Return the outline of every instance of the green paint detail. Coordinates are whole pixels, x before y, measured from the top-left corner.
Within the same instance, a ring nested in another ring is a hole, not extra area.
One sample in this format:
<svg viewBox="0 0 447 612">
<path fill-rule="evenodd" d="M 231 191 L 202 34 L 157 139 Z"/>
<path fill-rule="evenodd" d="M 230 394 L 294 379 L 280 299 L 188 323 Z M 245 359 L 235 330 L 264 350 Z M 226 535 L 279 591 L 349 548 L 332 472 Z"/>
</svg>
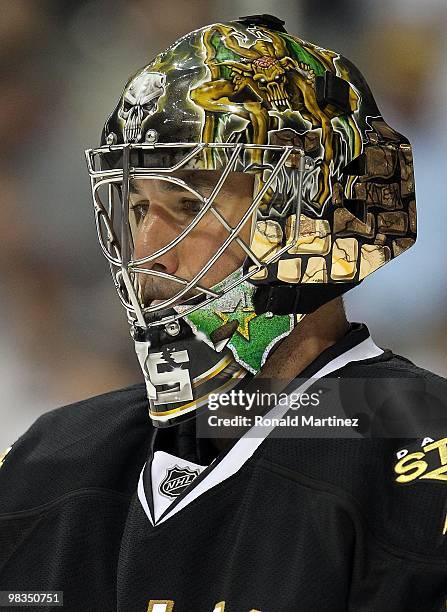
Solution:
<svg viewBox="0 0 447 612">
<path fill-rule="evenodd" d="M 211 43 L 215 51 L 215 62 L 230 61 L 235 61 L 240 62 L 240 56 L 224 45 L 221 40 L 221 36 L 216 32 L 211 38 Z M 224 66 L 219 66 L 219 70 L 221 78 L 231 81 L 231 68 Z"/>
<path fill-rule="evenodd" d="M 198 329 L 196 330 L 203 332 L 207 337 L 209 339 L 212 332 L 222 325 L 222 321 L 213 311 L 210 307 L 197 310 L 185 317 L 187 319 Z"/>
<path fill-rule="evenodd" d="M 285 34 L 281 34 L 281 37 L 284 39 L 292 57 L 293 58 L 299 61 L 309 65 L 314 71 L 316 76 L 321 76 L 325 74 L 326 69 L 323 64 L 316 59 L 314 55 L 313 55 L 303 47 L 299 45 L 297 41 L 290 36 Z"/>
<path fill-rule="evenodd" d="M 249 341 L 237 331 L 233 334 L 227 346 L 232 352 L 237 362 L 253 373 L 257 373 L 261 368 L 271 349 L 279 339 L 288 335 L 294 327 L 294 315 L 276 316 L 268 317 L 264 314 L 256 316 L 249 321 Z M 223 312 L 229 315 L 229 321 L 237 320 L 243 323 L 249 313 L 253 313 L 252 296 L 256 288 L 244 281 L 225 295 L 206 306 L 191 313 L 185 317 L 197 332 L 205 334 L 207 341 L 211 344 L 210 335 L 217 329 L 223 325 L 223 321 L 215 312 Z M 221 290 L 239 275 L 239 270 L 222 283 L 212 289 Z M 233 300 L 237 307 L 231 306 Z"/>
<path fill-rule="evenodd" d="M 347 141 L 347 145 L 346 158 L 345 163 L 349 163 L 356 155 L 355 148 L 355 137 L 356 135 L 354 127 L 347 117 L 342 116 L 336 117 L 333 121 L 334 128 L 338 130 L 343 136 L 343 138 Z M 354 122 L 355 120 L 354 113 L 351 117 Z"/>
<path fill-rule="evenodd" d="M 346 117 L 342 116 L 337 117 L 337 121 L 340 125 L 342 130 L 343 135 L 344 135 L 348 142 L 348 152 L 353 153 L 354 150 L 355 136 L 353 128 Z M 347 162 L 351 161 L 349 158 Z"/>
<path fill-rule="evenodd" d="M 260 370 L 268 354 L 267 347 L 271 348 L 276 344 L 275 340 L 285 336 L 293 329 L 292 316 L 275 316 L 268 318 L 264 315 L 259 315 L 249 321 L 250 335 L 250 340 L 246 340 L 243 336 L 236 332 L 233 336 L 228 346 L 232 351 L 236 360 L 248 365 L 257 372 Z"/>
</svg>

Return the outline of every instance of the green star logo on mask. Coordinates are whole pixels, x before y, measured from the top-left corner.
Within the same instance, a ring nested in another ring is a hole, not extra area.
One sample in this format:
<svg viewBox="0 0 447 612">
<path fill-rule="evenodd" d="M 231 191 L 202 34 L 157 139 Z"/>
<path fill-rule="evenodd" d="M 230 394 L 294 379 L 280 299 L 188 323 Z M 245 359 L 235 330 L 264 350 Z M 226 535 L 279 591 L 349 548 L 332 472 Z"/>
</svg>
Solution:
<svg viewBox="0 0 447 612">
<path fill-rule="evenodd" d="M 283 316 L 262 314 L 256 315 L 251 298 L 256 288 L 246 282 L 242 282 L 222 296 L 208 305 L 185 316 L 185 320 L 190 324 L 196 334 L 200 333 L 204 335 L 203 339 L 211 346 L 216 348 L 211 339 L 214 332 L 226 324 L 237 321 L 237 327 L 227 341 L 217 350 L 222 350 L 224 346 L 231 350 L 236 361 L 253 374 L 257 373 L 261 368 L 271 350 L 278 341 L 288 335 L 294 327 L 294 315 Z M 236 280 L 238 276 L 233 275 L 216 286 L 212 290 L 221 291 Z M 241 275 L 239 271 L 235 274 Z"/>
</svg>

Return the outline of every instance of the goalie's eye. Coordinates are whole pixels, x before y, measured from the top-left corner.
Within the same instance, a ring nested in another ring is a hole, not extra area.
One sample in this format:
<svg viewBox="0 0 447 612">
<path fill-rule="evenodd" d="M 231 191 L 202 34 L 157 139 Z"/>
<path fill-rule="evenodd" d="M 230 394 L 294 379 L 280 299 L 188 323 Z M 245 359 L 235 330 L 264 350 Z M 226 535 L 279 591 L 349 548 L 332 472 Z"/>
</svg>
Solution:
<svg viewBox="0 0 447 612">
<path fill-rule="evenodd" d="M 181 203 L 181 208 L 184 212 L 193 216 L 197 215 L 202 209 L 204 205 L 202 201 L 190 199 L 183 199 Z"/>
<path fill-rule="evenodd" d="M 136 203 L 131 205 L 131 208 L 135 216 L 135 219 L 138 226 L 141 222 L 142 222 L 146 215 L 148 211 L 149 207 L 149 201 L 140 201 Z"/>
<path fill-rule="evenodd" d="M 200 213 L 204 205 L 202 201 L 195 199 L 182 198 L 170 208 L 170 213 L 175 221 L 182 223 L 189 223 L 194 217 Z M 135 220 L 138 227 L 149 212 L 150 206 L 149 200 L 141 200 L 131 205 L 131 209 L 135 216 Z"/>
</svg>

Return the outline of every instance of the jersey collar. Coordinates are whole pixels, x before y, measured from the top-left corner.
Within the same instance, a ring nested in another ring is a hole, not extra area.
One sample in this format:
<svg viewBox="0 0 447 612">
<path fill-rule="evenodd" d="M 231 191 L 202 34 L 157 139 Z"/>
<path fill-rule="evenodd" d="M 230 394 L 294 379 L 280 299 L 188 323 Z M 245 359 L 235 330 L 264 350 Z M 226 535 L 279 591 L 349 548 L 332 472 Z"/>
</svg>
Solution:
<svg viewBox="0 0 447 612">
<path fill-rule="evenodd" d="M 155 520 L 154 504 L 151 475 L 153 452 L 141 471 L 137 490 L 138 498 L 148 519 L 153 526 L 162 524 L 189 505 L 193 501 L 214 487 L 220 484 L 239 471 L 247 462 L 273 431 L 275 425 L 254 425 L 244 435 L 223 451 L 218 456 L 209 466 L 205 468 L 182 495 L 176 498 L 166 510 Z M 377 346 L 372 339 L 366 325 L 361 323 L 351 323 L 350 331 L 338 342 L 321 353 L 299 376 L 299 387 L 287 390 L 296 394 L 303 393 L 319 379 L 337 371 L 350 363 L 373 358 L 383 354 L 384 350 Z M 288 404 L 284 403 L 273 408 L 265 415 L 271 422 L 284 416 L 289 410 Z"/>
</svg>

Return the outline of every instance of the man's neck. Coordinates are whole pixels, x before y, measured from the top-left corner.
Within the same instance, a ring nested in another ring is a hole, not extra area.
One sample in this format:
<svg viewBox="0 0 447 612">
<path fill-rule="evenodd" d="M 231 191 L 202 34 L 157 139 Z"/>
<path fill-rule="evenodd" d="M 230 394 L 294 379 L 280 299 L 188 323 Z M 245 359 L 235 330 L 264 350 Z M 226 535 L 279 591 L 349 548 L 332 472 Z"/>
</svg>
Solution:
<svg viewBox="0 0 447 612">
<path fill-rule="evenodd" d="M 277 379 L 287 383 L 296 377 L 325 350 L 336 343 L 345 336 L 349 329 L 349 323 L 346 318 L 341 298 L 337 298 L 319 308 L 318 310 L 304 317 L 289 336 L 285 339 L 267 361 L 258 376 L 264 378 Z"/>
</svg>

